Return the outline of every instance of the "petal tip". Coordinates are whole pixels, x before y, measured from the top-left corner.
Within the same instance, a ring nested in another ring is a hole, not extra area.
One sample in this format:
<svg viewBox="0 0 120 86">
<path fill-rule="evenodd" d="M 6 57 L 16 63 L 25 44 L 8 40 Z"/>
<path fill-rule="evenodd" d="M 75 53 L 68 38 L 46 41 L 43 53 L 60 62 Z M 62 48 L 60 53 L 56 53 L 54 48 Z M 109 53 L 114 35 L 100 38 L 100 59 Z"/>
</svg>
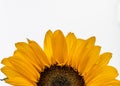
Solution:
<svg viewBox="0 0 120 86">
<path fill-rule="evenodd" d="M 96 41 L 96 37 L 94 36 L 93 36 L 88 39 L 95 41 Z"/>
</svg>

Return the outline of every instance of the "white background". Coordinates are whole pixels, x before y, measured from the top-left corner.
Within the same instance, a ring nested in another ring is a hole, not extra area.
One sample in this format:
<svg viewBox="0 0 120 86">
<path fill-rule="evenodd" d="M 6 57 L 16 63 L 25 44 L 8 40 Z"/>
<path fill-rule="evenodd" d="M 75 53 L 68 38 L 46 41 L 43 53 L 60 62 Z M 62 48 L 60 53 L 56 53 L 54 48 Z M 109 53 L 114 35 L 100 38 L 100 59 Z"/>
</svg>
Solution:
<svg viewBox="0 0 120 86">
<path fill-rule="evenodd" d="M 120 74 L 120 37 L 120 7 L 120 1 L 118 0 L 0 0 L 0 61 L 5 57 L 12 55 L 15 49 L 15 48 L 14 44 L 19 41 L 23 41 L 26 42 L 26 38 L 28 38 L 36 41 L 42 46 L 43 46 L 43 42 L 44 36 L 46 31 L 50 29 L 53 31 L 57 29 L 61 29 L 64 33 L 65 35 L 70 31 L 75 33 L 77 37 L 83 38 L 86 39 L 92 36 L 96 36 L 97 39 L 96 44 L 102 46 L 102 48 L 101 53 L 107 51 L 109 51 L 113 53 L 113 57 L 110 62 L 110 65 L 112 65 L 117 68 Z M 0 86 L 9 86 L 3 82 L 0 81 Z M 0 74 L 0 78 L 4 78 L 5 77 L 1 72 Z"/>
</svg>

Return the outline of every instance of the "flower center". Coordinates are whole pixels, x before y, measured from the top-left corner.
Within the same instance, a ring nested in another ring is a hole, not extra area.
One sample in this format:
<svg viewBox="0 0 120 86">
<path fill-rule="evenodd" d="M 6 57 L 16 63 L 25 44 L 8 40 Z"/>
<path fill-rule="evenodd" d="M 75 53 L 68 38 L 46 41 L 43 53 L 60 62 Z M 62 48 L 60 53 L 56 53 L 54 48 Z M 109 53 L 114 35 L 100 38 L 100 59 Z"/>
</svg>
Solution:
<svg viewBox="0 0 120 86">
<path fill-rule="evenodd" d="M 42 71 L 41 74 L 39 82 L 38 81 L 37 86 L 85 86 L 85 83 L 83 77 L 78 74 L 79 73 L 75 71 L 72 67 L 60 66 L 54 66 L 56 65 L 49 67 L 51 68 L 46 68 L 43 73 Z"/>
</svg>

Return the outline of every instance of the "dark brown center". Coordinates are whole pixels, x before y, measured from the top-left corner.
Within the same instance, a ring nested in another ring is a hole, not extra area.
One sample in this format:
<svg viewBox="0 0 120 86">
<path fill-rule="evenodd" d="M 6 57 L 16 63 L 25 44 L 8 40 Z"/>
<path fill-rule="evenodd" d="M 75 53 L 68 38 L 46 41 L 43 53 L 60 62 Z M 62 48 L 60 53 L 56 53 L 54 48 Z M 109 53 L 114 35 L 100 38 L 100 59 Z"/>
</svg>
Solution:
<svg viewBox="0 0 120 86">
<path fill-rule="evenodd" d="M 78 72 L 76 72 L 73 68 L 64 66 L 54 66 L 56 65 L 49 67 L 51 68 L 46 68 L 43 73 L 42 71 L 41 74 L 39 82 L 36 84 L 39 86 L 85 86 L 85 83 L 83 77 L 78 74 Z"/>
</svg>

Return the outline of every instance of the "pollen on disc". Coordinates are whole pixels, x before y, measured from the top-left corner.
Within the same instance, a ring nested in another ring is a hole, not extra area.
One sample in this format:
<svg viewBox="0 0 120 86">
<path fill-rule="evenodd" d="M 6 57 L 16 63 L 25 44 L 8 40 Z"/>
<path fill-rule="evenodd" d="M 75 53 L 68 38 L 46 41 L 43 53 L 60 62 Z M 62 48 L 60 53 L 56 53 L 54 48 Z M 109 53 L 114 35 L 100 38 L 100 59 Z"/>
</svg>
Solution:
<svg viewBox="0 0 120 86">
<path fill-rule="evenodd" d="M 42 72 L 40 73 L 41 75 L 40 79 L 37 85 L 40 86 L 85 86 L 85 83 L 83 77 L 78 74 L 78 72 L 74 71 L 75 70 L 71 67 L 63 66 L 54 66 L 56 65 L 49 67 L 51 68 L 47 68 Z"/>
</svg>

